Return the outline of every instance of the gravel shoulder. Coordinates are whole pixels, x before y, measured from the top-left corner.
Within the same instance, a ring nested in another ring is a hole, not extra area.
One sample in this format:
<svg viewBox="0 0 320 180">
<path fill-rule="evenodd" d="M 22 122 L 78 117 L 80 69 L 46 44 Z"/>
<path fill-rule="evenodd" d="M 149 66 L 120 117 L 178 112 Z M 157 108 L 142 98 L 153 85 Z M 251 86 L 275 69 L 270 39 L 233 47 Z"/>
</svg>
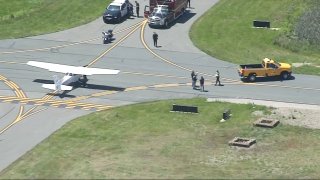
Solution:
<svg viewBox="0 0 320 180">
<path fill-rule="evenodd" d="M 299 126 L 307 128 L 316 129 L 320 129 L 320 106 L 316 105 L 300 104 L 289 103 L 270 101 L 258 100 L 248 99 L 214 98 L 208 98 L 207 100 L 208 102 L 217 101 L 236 103 L 243 104 L 249 104 L 247 103 L 267 106 L 273 108 L 271 115 L 268 115 L 268 118 L 280 120 L 282 123 L 291 125 L 295 126 Z"/>
</svg>

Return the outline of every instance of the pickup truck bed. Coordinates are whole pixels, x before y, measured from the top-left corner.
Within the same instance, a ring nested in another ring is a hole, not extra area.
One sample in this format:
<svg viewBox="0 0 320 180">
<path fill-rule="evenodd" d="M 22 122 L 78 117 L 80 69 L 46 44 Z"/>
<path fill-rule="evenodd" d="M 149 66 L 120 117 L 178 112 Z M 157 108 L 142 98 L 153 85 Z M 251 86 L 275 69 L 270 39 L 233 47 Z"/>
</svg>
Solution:
<svg viewBox="0 0 320 180">
<path fill-rule="evenodd" d="M 243 65 L 240 65 L 241 68 L 244 69 L 260 68 L 263 68 L 263 65 L 261 64 L 247 64 Z"/>
</svg>

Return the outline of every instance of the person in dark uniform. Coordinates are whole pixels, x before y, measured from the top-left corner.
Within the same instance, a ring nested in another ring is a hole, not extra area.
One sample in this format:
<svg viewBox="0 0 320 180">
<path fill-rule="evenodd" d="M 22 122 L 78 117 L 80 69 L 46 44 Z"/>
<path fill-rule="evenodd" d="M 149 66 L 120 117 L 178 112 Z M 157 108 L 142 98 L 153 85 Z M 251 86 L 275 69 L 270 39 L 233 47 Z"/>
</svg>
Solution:
<svg viewBox="0 0 320 180">
<path fill-rule="evenodd" d="M 203 76 L 201 76 L 200 81 L 200 91 L 204 92 L 204 80 Z"/>
<path fill-rule="evenodd" d="M 188 5 L 190 9 L 190 0 L 188 0 Z"/>
<path fill-rule="evenodd" d="M 217 70 L 215 75 L 216 77 L 215 87 L 216 86 L 217 86 L 218 83 L 220 87 L 221 86 L 220 79 L 220 74 L 218 70 Z"/>
<path fill-rule="evenodd" d="M 195 88 L 194 77 L 195 76 L 195 72 L 193 70 L 191 73 L 192 87 Z"/>
<path fill-rule="evenodd" d="M 157 47 L 159 47 L 157 45 L 158 35 L 155 31 L 153 34 L 153 38 L 154 46 Z"/>
<path fill-rule="evenodd" d="M 133 7 L 132 3 L 129 2 L 129 0 L 126 0 L 125 2 L 127 5 L 127 11 L 129 15 L 129 16 L 133 15 Z"/>
<path fill-rule="evenodd" d="M 135 2 L 136 6 L 136 17 L 139 17 L 139 4 L 136 0 Z"/>
<path fill-rule="evenodd" d="M 195 74 L 192 78 L 192 85 L 193 89 L 196 89 L 196 87 L 197 75 Z"/>
<path fill-rule="evenodd" d="M 194 69 L 191 73 L 191 77 L 192 79 L 195 74 Z"/>
</svg>

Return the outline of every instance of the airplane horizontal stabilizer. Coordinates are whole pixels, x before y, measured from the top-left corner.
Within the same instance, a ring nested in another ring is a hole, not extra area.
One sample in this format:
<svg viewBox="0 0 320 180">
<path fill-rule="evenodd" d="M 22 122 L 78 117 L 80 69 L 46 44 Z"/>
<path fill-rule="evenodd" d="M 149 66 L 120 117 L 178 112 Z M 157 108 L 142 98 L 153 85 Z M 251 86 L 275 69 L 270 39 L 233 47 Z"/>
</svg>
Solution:
<svg viewBox="0 0 320 180">
<path fill-rule="evenodd" d="M 54 90 L 58 90 L 56 85 L 54 84 L 43 84 L 42 87 L 48 89 Z M 71 86 L 61 85 L 59 90 L 63 90 L 61 91 L 68 90 L 72 90 L 73 87 Z"/>
</svg>

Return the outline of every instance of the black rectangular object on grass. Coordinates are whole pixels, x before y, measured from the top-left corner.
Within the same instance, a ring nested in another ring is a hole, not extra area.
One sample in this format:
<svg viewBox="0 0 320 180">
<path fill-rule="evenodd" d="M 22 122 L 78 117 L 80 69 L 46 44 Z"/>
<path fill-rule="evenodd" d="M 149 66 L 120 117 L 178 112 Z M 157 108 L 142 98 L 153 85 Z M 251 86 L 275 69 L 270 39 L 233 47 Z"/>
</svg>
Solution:
<svg viewBox="0 0 320 180">
<path fill-rule="evenodd" d="M 198 113 L 198 107 L 194 106 L 189 106 L 179 105 L 173 104 L 172 111 L 177 112 L 185 112 L 194 113 Z"/>
<path fill-rule="evenodd" d="M 253 23 L 254 28 L 255 27 L 259 27 L 270 28 L 270 21 L 264 21 L 258 20 L 254 20 Z"/>
<path fill-rule="evenodd" d="M 230 109 L 226 109 L 223 113 L 223 119 L 226 120 L 230 118 L 231 110 Z"/>
</svg>

